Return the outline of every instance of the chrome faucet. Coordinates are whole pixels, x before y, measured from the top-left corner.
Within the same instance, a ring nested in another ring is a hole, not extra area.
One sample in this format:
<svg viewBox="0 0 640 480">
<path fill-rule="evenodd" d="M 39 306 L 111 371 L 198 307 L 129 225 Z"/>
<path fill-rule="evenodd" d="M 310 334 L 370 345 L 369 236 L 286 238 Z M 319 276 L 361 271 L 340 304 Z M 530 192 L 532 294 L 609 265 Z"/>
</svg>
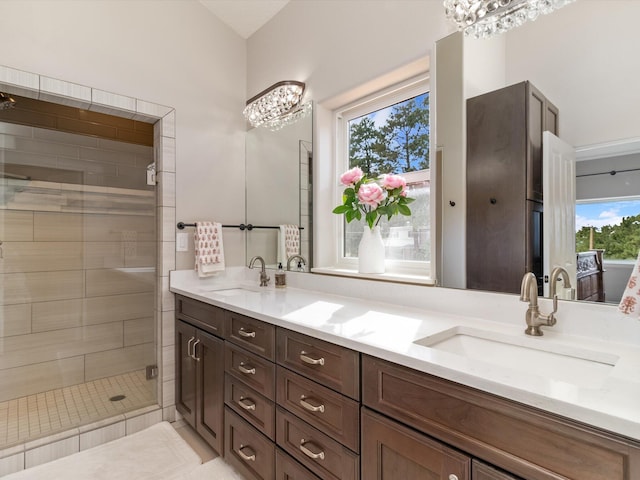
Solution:
<svg viewBox="0 0 640 480">
<path fill-rule="evenodd" d="M 557 298 L 557 285 L 558 277 L 561 277 L 563 281 L 563 287 L 571 289 L 571 299 L 574 299 L 575 290 L 571 287 L 571 283 L 568 272 L 562 267 L 555 267 L 552 271 L 550 278 L 550 283 L 549 294 L 550 298 Z"/>
<path fill-rule="evenodd" d="M 292 260 L 297 259 L 298 259 L 298 268 L 301 269 L 305 266 L 306 266 L 306 260 L 300 255 L 296 254 L 291 256 L 287 259 L 287 271 L 290 271 L 290 265 Z"/>
<path fill-rule="evenodd" d="M 260 256 L 254 256 L 250 261 L 249 268 L 253 269 L 254 264 L 257 260 L 261 262 L 260 283 L 260 287 L 266 287 L 271 278 L 266 274 L 265 263 L 264 259 Z"/>
<path fill-rule="evenodd" d="M 557 311 L 557 295 L 553 299 L 553 312 L 547 315 L 540 313 L 538 305 L 538 287 L 535 275 L 531 272 L 527 272 L 522 279 L 520 300 L 524 302 L 529 302 L 529 307 L 526 313 L 526 321 L 527 327 L 524 333 L 534 336 L 543 336 L 540 326 L 553 326 L 556 322 L 555 314 Z"/>
</svg>

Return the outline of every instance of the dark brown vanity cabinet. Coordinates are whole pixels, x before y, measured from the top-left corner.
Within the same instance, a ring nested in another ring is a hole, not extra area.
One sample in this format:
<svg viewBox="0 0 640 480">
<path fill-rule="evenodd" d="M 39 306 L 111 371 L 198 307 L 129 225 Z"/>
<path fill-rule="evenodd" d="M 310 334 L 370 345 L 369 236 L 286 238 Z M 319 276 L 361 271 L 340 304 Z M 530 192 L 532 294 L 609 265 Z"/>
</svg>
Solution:
<svg viewBox="0 0 640 480">
<path fill-rule="evenodd" d="M 466 238 L 467 288 L 503 292 L 518 293 L 523 274 L 530 271 L 536 275 L 542 288 L 542 135 L 545 130 L 558 135 L 558 109 L 550 102 L 529 82 L 522 82 L 505 88 L 467 99 L 467 207 Z"/>
<path fill-rule="evenodd" d="M 321 340 L 178 296 L 176 315 L 176 405 L 179 413 L 248 480 L 633 480 L 640 479 L 640 443 L 555 415 Z"/>
<path fill-rule="evenodd" d="M 416 461 L 417 453 L 434 458 L 430 468 L 436 470 L 448 462 L 449 449 L 454 448 L 473 461 L 470 478 L 478 480 L 634 480 L 640 477 L 640 443 L 499 397 L 417 371 L 368 356 L 362 356 L 363 406 L 393 418 L 383 423 L 379 418 L 367 419 L 371 416 L 363 408 L 362 453 L 363 479 L 418 480 L 424 478 L 450 479 L 450 473 L 432 476 L 420 475 L 428 468 Z M 380 476 L 378 464 L 384 459 L 385 451 L 388 460 L 409 471 L 419 473 L 403 476 Z M 432 437 L 430 442 L 413 430 Z M 408 432 L 400 423 L 412 426 Z M 453 473 L 458 479 L 467 477 Z M 366 469 L 374 469 L 367 476 Z M 492 467 L 477 460 L 487 461 Z M 374 441 L 368 436 L 373 433 Z"/>
<path fill-rule="evenodd" d="M 223 450 L 223 414 L 224 402 L 222 385 L 224 381 L 224 341 L 210 332 L 222 333 L 224 329 L 224 310 L 178 296 L 176 312 L 176 408 L 190 425 L 220 454 Z"/>
</svg>

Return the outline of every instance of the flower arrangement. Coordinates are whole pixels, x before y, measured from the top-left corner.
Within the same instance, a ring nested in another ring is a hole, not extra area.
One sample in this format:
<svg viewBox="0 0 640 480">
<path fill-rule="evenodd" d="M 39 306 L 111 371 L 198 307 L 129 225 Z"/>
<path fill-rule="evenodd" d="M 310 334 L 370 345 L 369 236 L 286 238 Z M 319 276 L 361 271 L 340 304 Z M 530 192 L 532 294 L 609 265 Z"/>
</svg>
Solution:
<svg viewBox="0 0 640 480">
<path fill-rule="evenodd" d="M 401 175 L 388 174 L 382 175 L 376 179 L 368 178 L 359 167 L 354 167 L 341 175 L 340 182 L 346 187 L 342 197 L 343 203 L 332 210 L 336 214 L 344 214 L 348 223 L 354 220 L 361 220 L 363 215 L 370 229 L 378 225 L 381 218 L 386 216 L 389 221 L 393 215 L 399 214 L 407 216 L 411 216 L 411 211 L 408 205 L 415 200 L 406 196 L 406 181 Z"/>
</svg>

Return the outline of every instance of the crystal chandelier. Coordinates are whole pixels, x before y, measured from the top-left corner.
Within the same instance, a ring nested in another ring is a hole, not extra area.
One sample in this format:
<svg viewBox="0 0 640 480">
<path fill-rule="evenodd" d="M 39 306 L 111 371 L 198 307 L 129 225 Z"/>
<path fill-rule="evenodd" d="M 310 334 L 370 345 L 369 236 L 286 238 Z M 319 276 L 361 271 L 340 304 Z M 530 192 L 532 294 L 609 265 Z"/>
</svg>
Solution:
<svg viewBox="0 0 640 480">
<path fill-rule="evenodd" d="M 304 117 L 311 111 L 311 106 L 310 102 L 302 103 L 302 98 L 305 88 L 305 83 L 296 81 L 282 81 L 273 85 L 247 101 L 243 114 L 253 127 L 263 126 L 272 130 L 277 130 L 285 126 L 293 123 Z"/>
<path fill-rule="evenodd" d="M 487 38 L 497 34 L 505 32 L 530 20 L 536 20 L 539 15 L 550 13 L 576 0 L 444 0 L 445 11 L 447 18 L 455 22 L 459 29 L 464 30 L 465 35 L 477 38 Z"/>
</svg>

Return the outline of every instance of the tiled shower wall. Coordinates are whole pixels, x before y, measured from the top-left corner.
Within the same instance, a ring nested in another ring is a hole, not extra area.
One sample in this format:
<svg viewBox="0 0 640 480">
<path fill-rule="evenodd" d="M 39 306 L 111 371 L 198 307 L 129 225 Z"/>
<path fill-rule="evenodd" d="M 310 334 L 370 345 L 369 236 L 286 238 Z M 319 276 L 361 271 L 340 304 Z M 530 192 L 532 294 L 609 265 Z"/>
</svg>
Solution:
<svg viewBox="0 0 640 480">
<path fill-rule="evenodd" d="M 0 262 L 0 277 L 3 287 L 0 293 L 0 333 L 3 349 L 0 359 L 0 401 L 140 369 L 155 362 L 154 339 L 154 305 L 156 254 L 155 191 L 146 186 L 145 166 L 153 162 L 153 148 L 148 147 L 0 122 L 0 160 L 5 173 L 30 175 L 31 180 L 5 179 L 0 204 L 0 234 L 4 257 Z M 77 184 L 86 180 L 111 186 Z"/>
</svg>

